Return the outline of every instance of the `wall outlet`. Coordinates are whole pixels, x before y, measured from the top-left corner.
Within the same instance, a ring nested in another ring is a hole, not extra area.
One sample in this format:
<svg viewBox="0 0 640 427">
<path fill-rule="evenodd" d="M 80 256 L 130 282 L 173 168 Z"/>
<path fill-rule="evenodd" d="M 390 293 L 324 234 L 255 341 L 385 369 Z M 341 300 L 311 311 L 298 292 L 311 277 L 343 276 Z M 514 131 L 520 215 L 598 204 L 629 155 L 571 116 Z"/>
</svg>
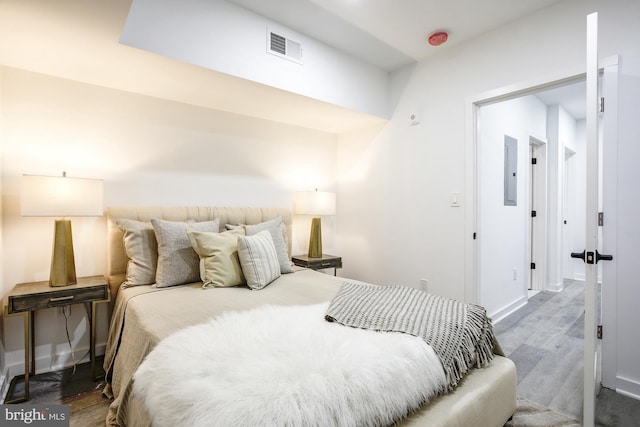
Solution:
<svg viewBox="0 0 640 427">
<path fill-rule="evenodd" d="M 427 291 L 428 289 L 428 280 L 426 279 L 420 279 L 419 281 L 420 285 L 420 289 L 424 291 Z"/>
</svg>

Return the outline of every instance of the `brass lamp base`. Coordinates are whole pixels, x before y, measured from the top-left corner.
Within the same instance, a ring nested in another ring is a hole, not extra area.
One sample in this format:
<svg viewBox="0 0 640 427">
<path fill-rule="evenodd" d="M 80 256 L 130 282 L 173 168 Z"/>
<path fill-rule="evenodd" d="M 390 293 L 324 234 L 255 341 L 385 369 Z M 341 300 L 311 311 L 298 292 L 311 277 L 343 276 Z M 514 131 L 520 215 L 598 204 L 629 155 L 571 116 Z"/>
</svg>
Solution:
<svg viewBox="0 0 640 427">
<path fill-rule="evenodd" d="M 310 237 L 309 243 L 308 258 L 322 258 L 322 246 L 321 223 L 321 218 L 319 217 L 312 218 Z"/>
<path fill-rule="evenodd" d="M 57 219 L 55 222 L 53 248 L 52 254 L 50 276 L 49 285 L 55 287 L 72 285 L 77 283 L 75 265 L 72 237 L 71 225 L 71 221 L 67 219 Z"/>
</svg>

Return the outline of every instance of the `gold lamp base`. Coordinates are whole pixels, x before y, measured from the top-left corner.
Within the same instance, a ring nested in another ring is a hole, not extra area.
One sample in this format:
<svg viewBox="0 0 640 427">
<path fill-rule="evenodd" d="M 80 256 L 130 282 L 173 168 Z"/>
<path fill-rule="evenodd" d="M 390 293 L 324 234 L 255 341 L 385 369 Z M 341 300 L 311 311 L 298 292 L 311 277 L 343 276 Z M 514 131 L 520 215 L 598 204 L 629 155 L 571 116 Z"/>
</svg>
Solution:
<svg viewBox="0 0 640 427">
<path fill-rule="evenodd" d="M 322 243 L 321 222 L 321 218 L 319 217 L 312 218 L 310 237 L 309 243 L 308 258 L 322 258 Z"/>
<path fill-rule="evenodd" d="M 71 221 L 67 219 L 57 219 L 55 222 L 53 248 L 52 254 L 50 276 L 49 285 L 55 287 L 72 285 L 77 283 L 75 265 L 72 237 L 71 225 Z"/>
</svg>

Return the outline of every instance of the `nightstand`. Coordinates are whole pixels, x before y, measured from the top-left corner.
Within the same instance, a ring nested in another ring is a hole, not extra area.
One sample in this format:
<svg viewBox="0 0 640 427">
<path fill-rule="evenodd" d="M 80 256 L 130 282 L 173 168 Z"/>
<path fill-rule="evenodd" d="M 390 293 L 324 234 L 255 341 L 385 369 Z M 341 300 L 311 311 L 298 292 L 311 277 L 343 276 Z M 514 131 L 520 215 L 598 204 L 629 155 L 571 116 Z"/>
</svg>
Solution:
<svg viewBox="0 0 640 427">
<path fill-rule="evenodd" d="M 12 316 L 23 315 L 24 321 L 25 364 L 24 382 L 25 392 L 23 397 L 3 402 L 7 403 L 16 403 L 29 401 L 29 374 L 35 374 L 35 337 L 34 333 L 35 311 L 46 308 L 59 307 L 80 303 L 85 303 L 90 323 L 90 356 L 94 379 L 96 379 L 95 342 L 96 326 L 95 322 L 96 314 L 96 307 L 98 303 L 110 301 L 110 292 L 107 280 L 102 276 L 77 278 L 77 284 L 59 287 L 50 287 L 48 281 L 24 283 L 17 284 L 8 295 L 4 311 L 4 316 Z M 18 377 L 12 380 L 7 396 L 11 396 Z"/>
<path fill-rule="evenodd" d="M 297 266 L 308 268 L 315 270 L 330 268 L 334 268 L 334 276 L 338 275 L 337 274 L 337 269 L 342 267 L 342 259 L 341 257 L 325 254 L 318 258 L 312 258 L 305 255 L 297 255 L 292 257 L 292 262 Z"/>
</svg>

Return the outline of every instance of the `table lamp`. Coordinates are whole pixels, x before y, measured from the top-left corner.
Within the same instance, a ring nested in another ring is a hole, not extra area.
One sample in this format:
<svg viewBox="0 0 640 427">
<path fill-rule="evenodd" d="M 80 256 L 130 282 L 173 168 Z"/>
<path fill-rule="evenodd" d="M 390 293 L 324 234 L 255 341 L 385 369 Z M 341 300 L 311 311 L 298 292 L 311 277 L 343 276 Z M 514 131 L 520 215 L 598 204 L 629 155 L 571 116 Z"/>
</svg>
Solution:
<svg viewBox="0 0 640 427">
<path fill-rule="evenodd" d="M 71 221 L 65 217 L 80 216 L 103 216 L 103 181 L 94 179 L 68 178 L 64 172 L 61 177 L 26 175 L 22 175 L 21 202 L 21 216 L 30 216 L 63 217 L 55 220 L 53 246 L 49 284 L 53 287 L 77 284 L 71 226 Z"/>
<path fill-rule="evenodd" d="M 314 191 L 307 191 L 297 192 L 294 205 L 294 214 L 313 215 L 311 226 L 308 255 L 309 258 L 318 258 L 322 257 L 322 247 L 321 220 L 320 216 L 325 215 L 335 215 L 336 211 L 336 197 L 335 193 L 329 192 L 321 192 L 316 190 Z"/>
</svg>

